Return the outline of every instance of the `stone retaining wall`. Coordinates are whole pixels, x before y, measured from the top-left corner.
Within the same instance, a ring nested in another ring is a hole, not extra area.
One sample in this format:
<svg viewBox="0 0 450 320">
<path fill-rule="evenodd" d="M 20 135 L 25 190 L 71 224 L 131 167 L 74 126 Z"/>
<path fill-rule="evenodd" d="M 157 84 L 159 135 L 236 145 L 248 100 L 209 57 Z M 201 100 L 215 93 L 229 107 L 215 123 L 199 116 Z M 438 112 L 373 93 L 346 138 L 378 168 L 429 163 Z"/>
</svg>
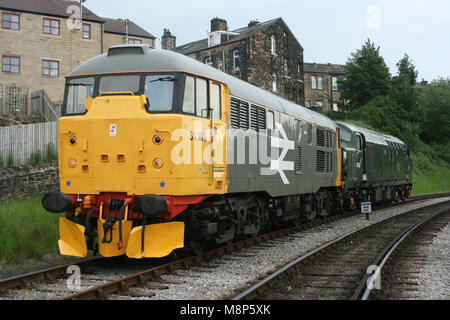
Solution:
<svg viewBox="0 0 450 320">
<path fill-rule="evenodd" d="M 33 165 L 22 166 L 13 168 L 0 169 L 0 201 L 16 198 L 23 198 L 37 194 L 41 195 L 51 191 L 55 191 L 59 190 L 58 166 L 56 160 L 55 162 Z"/>
</svg>

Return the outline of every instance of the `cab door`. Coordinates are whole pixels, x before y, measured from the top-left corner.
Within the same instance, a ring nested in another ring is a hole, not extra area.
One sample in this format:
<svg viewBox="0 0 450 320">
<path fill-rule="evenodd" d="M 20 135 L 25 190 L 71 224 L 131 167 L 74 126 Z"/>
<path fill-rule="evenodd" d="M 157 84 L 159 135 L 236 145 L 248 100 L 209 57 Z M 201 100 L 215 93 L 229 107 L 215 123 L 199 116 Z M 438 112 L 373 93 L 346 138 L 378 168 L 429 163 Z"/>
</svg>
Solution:
<svg viewBox="0 0 450 320">
<path fill-rule="evenodd" d="M 355 163 L 356 169 L 356 177 L 358 177 L 358 179 L 362 179 L 362 181 L 366 181 L 367 179 L 365 168 L 365 161 L 364 146 L 364 142 L 363 135 L 359 133 L 356 133 L 356 159 Z"/>
<path fill-rule="evenodd" d="M 210 183 L 216 186 L 216 188 L 221 188 L 225 187 L 227 178 L 226 151 L 226 124 L 227 114 L 226 110 L 228 94 L 228 90 L 226 86 L 214 81 L 210 81 L 210 110 L 209 115 L 210 119 L 211 145 L 211 178 Z"/>
</svg>

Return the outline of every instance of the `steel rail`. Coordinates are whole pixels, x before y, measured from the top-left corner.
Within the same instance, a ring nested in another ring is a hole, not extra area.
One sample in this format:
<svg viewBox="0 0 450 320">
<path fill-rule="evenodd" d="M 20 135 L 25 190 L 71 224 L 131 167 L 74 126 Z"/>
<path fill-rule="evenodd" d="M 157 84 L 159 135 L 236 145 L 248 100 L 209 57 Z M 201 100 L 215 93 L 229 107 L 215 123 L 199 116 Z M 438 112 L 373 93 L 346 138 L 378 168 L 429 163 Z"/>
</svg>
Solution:
<svg viewBox="0 0 450 320">
<path fill-rule="evenodd" d="M 330 249 L 344 241 L 350 239 L 359 234 L 372 229 L 380 225 L 385 224 L 401 216 L 403 216 L 425 209 L 430 209 L 450 203 L 450 201 L 445 201 L 440 203 L 415 209 L 409 211 L 380 221 L 373 224 L 348 233 L 337 238 L 297 258 L 279 269 L 265 278 L 252 285 L 240 293 L 232 297 L 231 300 L 253 299 L 259 296 L 264 290 L 268 286 L 277 279 L 297 266 L 303 264 L 311 258 L 317 256 L 326 250 Z M 365 282 L 370 275 L 366 274 L 360 284 Z M 446 207 L 438 212 L 440 214 L 450 209 Z"/>
<path fill-rule="evenodd" d="M 67 276 L 66 271 L 69 266 L 74 264 L 79 265 L 88 265 L 101 259 L 105 259 L 102 257 L 93 257 L 80 262 L 75 262 L 71 264 L 67 264 L 41 270 L 5 279 L 0 281 L 0 290 L 4 290 L 27 287 L 29 285 L 41 281 L 49 282 L 54 280 L 58 277 Z M 331 216 L 322 220 L 314 220 L 304 224 L 299 227 L 291 227 L 284 230 L 285 234 L 290 232 L 299 231 L 314 227 L 354 215 L 354 211 L 339 215 Z M 264 240 L 273 239 L 275 232 L 271 233 L 261 235 L 261 240 L 256 239 L 258 238 L 247 239 L 246 242 L 236 243 L 226 247 L 217 249 L 205 254 L 205 256 L 212 256 L 217 253 L 212 252 L 220 249 L 227 253 L 233 245 L 238 249 L 252 244 L 256 244 Z M 414 196 L 407 199 L 407 202 L 412 202 L 435 198 L 440 198 L 450 196 L 450 193 L 442 193 L 420 196 Z M 196 257 L 197 260 L 202 258 Z"/>
<path fill-rule="evenodd" d="M 406 238 L 412 235 L 415 231 L 426 223 L 440 215 L 448 211 L 448 209 L 443 209 L 430 216 L 426 217 L 422 219 L 406 230 L 400 234 L 386 246 L 382 253 L 376 258 L 372 264 L 373 265 L 378 267 L 378 273 L 381 274 L 383 268 L 389 259 L 395 251 L 403 242 Z M 366 274 L 352 297 L 352 300 L 357 300 L 360 296 L 360 300 L 367 300 L 369 296 L 373 289 L 373 283 L 369 286 L 368 279 L 372 275 Z M 362 289 L 365 285 L 365 290 L 362 294 Z"/>
</svg>

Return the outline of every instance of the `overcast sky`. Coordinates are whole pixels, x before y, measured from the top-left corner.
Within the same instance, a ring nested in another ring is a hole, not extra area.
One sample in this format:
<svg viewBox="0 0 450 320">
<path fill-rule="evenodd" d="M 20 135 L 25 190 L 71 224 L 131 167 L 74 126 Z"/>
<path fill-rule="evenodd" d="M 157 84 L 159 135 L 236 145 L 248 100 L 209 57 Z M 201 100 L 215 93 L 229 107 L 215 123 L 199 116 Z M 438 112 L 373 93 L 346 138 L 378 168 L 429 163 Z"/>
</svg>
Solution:
<svg viewBox="0 0 450 320">
<path fill-rule="evenodd" d="M 86 0 L 85 6 L 100 16 L 115 18 L 130 19 L 157 37 L 157 48 L 160 48 L 160 41 L 164 28 L 168 28 L 177 38 L 177 45 L 183 44 L 205 38 L 210 30 L 210 21 L 214 16 L 227 20 L 230 31 L 247 25 L 249 21 L 257 19 L 261 22 L 282 17 L 303 47 L 305 62 L 330 63 L 344 64 L 352 52 L 361 47 L 365 40 L 369 38 L 378 46 L 393 76 L 397 73 L 396 63 L 407 53 L 419 72 L 419 81 L 423 78 L 429 81 L 438 77 L 450 77 L 450 0 L 340 0 L 246 0 L 210 1 L 195 0 Z"/>
</svg>

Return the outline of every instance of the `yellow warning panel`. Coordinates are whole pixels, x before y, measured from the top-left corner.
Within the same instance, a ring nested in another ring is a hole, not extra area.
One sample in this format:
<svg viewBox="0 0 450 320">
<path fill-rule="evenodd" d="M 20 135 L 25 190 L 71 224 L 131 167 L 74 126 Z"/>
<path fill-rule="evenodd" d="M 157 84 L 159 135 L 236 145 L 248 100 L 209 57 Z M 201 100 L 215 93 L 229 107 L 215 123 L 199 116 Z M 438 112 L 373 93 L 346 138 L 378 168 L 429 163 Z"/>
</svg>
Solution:
<svg viewBox="0 0 450 320">
<path fill-rule="evenodd" d="M 131 230 L 126 253 L 129 258 L 134 258 L 138 259 L 143 258 L 160 258 L 168 255 L 175 249 L 184 247 L 184 222 L 169 222 L 166 223 L 146 225 L 144 233 L 144 251 L 141 246 L 142 240 L 142 226 L 136 227 Z"/>
<path fill-rule="evenodd" d="M 123 255 L 125 254 L 128 242 L 128 240 L 132 227 L 132 221 L 122 221 L 122 244 L 120 244 L 119 229 L 119 222 L 117 221 L 112 225 L 112 230 L 108 231 L 105 239 L 112 241 L 108 242 L 103 242 L 104 237 L 105 235 L 104 231 L 103 224 L 106 220 L 98 219 L 97 225 L 98 235 L 98 241 L 99 253 L 104 257 L 111 257 Z"/>
<path fill-rule="evenodd" d="M 60 251 L 61 255 L 66 255 L 80 257 L 85 257 L 88 252 L 84 233 L 85 231 L 85 227 L 79 224 L 73 222 L 62 216 L 59 220 L 60 239 L 58 240 L 58 244 Z"/>
</svg>

